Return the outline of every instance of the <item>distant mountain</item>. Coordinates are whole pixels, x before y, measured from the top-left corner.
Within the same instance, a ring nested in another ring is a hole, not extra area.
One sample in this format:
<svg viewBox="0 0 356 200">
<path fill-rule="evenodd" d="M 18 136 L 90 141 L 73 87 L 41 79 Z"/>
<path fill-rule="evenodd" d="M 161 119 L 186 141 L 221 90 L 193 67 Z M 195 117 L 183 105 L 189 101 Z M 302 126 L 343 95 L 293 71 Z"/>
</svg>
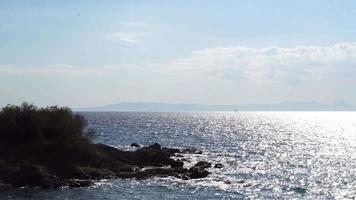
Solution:
<svg viewBox="0 0 356 200">
<path fill-rule="evenodd" d="M 137 111 L 160 112 L 179 112 L 220 111 L 356 111 L 356 107 L 346 102 L 342 101 L 338 101 L 331 104 L 325 104 L 317 102 L 312 101 L 310 102 L 285 102 L 273 104 L 257 104 L 235 105 L 207 105 L 199 104 L 177 103 L 168 103 L 146 102 L 132 102 L 120 103 L 103 106 L 87 108 L 83 108 L 75 109 L 77 111 Z"/>
</svg>

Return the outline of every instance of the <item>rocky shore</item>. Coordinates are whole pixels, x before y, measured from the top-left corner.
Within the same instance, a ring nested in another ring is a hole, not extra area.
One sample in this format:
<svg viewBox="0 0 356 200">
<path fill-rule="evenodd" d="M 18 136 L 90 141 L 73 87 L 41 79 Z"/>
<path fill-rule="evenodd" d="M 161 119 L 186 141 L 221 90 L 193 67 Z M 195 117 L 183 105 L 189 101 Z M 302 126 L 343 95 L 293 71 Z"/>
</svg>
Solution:
<svg viewBox="0 0 356 200">
<path fill-rule="evenodd" d="M 89 186 L 96 180 L 118 178 L 125 178 L 146 179 L 152 177 L 165 177 L 170 176 L 186 180 L 206 177 L 210 173 L 205 169 L 211 167 L 211 164 L 203 161 L 198 162 L 196 165 L 190 168 L 185 168 L 183 163 L 180 159 L 175 160 L 171 158 L 172 156 L 187 153 L 202 153 L 194 149 L 186 149 L 182 150 L 173 148 L 162 147 L 156 143 L 152 145 L 144 147 L 136 147 L 137 149 L 133 151 L 125 151 L 109 146 L 102 144 L 94 144 L 87 141 L 77 141 L 78 145 L 68 146 L 60 146 L 49 149 L 41 155 L 20 155 L 18 149 L 10 154 L 0 156 L 0 186 L 5 187 L 37 186 L 45 188 L 56 188 L 65 186 L 76 187 Z M 83 142 L 86 142 L 84 150 L 83 147 Z"/>
<path fill-rule="evenodd" d="M 19 106 L 8 105 L 0 110 L 0 188 L 31 186 L 37 186 L 45 188 L 56 188 L 65 186 L 78 187 L 91 185 L 96 180 L 118 178 L 125 178 L 146 179 L 152 177 L 164 177 L 169 176 L 184 179 L 204 178 L 210 174 L 206 169 L 212 166 L 208 163 L 200 162 L 189 168 L 185 168 L 182 160 L 172 158 L 184 154 L 203 153 L 194 149 L 179 149 L 163 147 L 157 143 L 143 147 L 135 143 L 131 145 L 135 149 L 131 151 L 125 151 L 103 144 L 93 143 L 89 138 L 95 135 L 95 131 L 85 128 L 86 122 L 83 116 L 72 112 L 69 108 L 55 106 L 43 108 L 38 108 L 31 104 L 24 103 Z"/>
</svg>

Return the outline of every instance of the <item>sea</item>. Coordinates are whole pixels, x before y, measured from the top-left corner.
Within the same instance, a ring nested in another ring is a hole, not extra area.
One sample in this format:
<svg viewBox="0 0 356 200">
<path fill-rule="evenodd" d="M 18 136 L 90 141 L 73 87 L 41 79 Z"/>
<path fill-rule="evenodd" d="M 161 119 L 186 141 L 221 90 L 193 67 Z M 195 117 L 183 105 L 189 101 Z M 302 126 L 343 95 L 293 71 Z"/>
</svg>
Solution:
<svg viewBox="0 0 356 200">
<path fill-rule="evenodd" d="M 129 179 L 125 180 L 119 179 L 98 181 L 94 186 L 79 188 L 65 188 L 45 190 L 38 188 L 21 188 L 9 191 L 0 191 L 0 199 L 37 199 L 41 200 L 68 199 L 146 199 L 150 200 L 177 199 L 356 199 L 356 112 L 183 112 L 179 113 L 135 112 L 82 112 L 88 122 L 88 127 L 96 130 L 97 136 L 94 142 L 102 143 L 122 149 L 133 150 L 130 144 L 135 142 L 145 146 L 156 142 L 164 146 L 180 148 L 193 147 L 203 151 L 203 154 L 185 155 L 185 168 L 194 165 L 197 161 L 204 160 L 214 164 L 219 163 L 223 164 L 223 168 L 210 168 L 211 173 L 207 178 L 190 180 L 184 180 L 173 178 L 155 178 L 144 180 Z"/>
</svg>

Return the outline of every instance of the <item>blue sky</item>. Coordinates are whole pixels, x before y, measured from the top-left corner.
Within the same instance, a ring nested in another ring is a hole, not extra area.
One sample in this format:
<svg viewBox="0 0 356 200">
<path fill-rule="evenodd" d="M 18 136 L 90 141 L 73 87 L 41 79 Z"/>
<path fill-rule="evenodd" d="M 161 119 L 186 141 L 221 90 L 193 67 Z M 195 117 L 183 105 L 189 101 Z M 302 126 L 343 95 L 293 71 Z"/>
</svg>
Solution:
<svg viewBox="0 0 356 200">
<path fill-rule="evenodd" d="M 221 104 L 269 103 L 285 101 L 312 101 L 331 102 L 342 99 L 356 105 L 356 35 L 356 2 L 351 0 L 320 0 L 280 1 L 276 0 L 226 1 L 193 0 L 189 1 L 57 1 L 0 1 L 0 105 L 27 101 L 42 105 L 58 104 L 79 107 L 91 106 L 131 101 L 186 102 L 192 103 Z"/>
</svg>

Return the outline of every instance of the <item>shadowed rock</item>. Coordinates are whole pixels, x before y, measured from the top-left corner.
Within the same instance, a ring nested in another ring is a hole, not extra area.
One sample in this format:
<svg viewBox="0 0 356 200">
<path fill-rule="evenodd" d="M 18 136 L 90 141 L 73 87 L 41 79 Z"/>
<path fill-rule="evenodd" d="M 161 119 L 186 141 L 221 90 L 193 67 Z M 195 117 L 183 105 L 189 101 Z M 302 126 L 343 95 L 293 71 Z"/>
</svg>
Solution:
<svg viewBox="0 0 356 200">
<path fill-rule="evenodd" d="M 140 145 L 136 143 L 133 143 L 129 146 L 134 147 L 138 147 L 136 148 L 140 147 Z"/>
<path fill-rule="evenodd" d="M 55 188 L 64 186 L 75 187 L 80 187 L 92 184 L 93 180 L 117 178 L 129 178 L 144 179 L 154 177 L 163 177 L 172 176 L 177 178 L 188 179 L 204 178 L 210 173 L 204 169 L 212 165 L 206 162 L 199 162 L 194 166 L 188 169 L 183 167 L 183 161 L 170 158 L 172 154 L 167 148 L 158 149 L 154 147 L 150 146 L 139 148 L 134 151 L 124 151 L 102 144 L 92 144 L 93 151 L 81 153 L 80 148 L 73 148 L 71 154 L 67 154 L 68 149 L 57 150 L 51 153 L 53 158 L 47 160 L 47 155 L 42 155 L 43 157 L 32 156 L 31 161 L 27 160 L 22 163 L 16 160 L 10 161 L 0 161 L 0 180 L 2 184 L 10 184 L 16 187 L 29 186 L 39 186 L 45 188 Z M 79 160 L 79 153 L 82 156 Z M 142 168 L 153 167 L 146 169 Z"/>
<path fill-rule="evenodd" d="M 187 154 L 202 154 L 202 151 L 200 150 L 198 150 L 194 148 L 186 148 L 188 149 L 184 149 L 182 152 L 182 153 Z"/>
<path fill-rule="evenodd" d="M 199 161 L 198 163 L 194 165 L 194 167 L 199 168 L 205 169 L 206 168 L 210 168 L 211 167 L 211 163 L 204 161 Z"/>
</svg>

